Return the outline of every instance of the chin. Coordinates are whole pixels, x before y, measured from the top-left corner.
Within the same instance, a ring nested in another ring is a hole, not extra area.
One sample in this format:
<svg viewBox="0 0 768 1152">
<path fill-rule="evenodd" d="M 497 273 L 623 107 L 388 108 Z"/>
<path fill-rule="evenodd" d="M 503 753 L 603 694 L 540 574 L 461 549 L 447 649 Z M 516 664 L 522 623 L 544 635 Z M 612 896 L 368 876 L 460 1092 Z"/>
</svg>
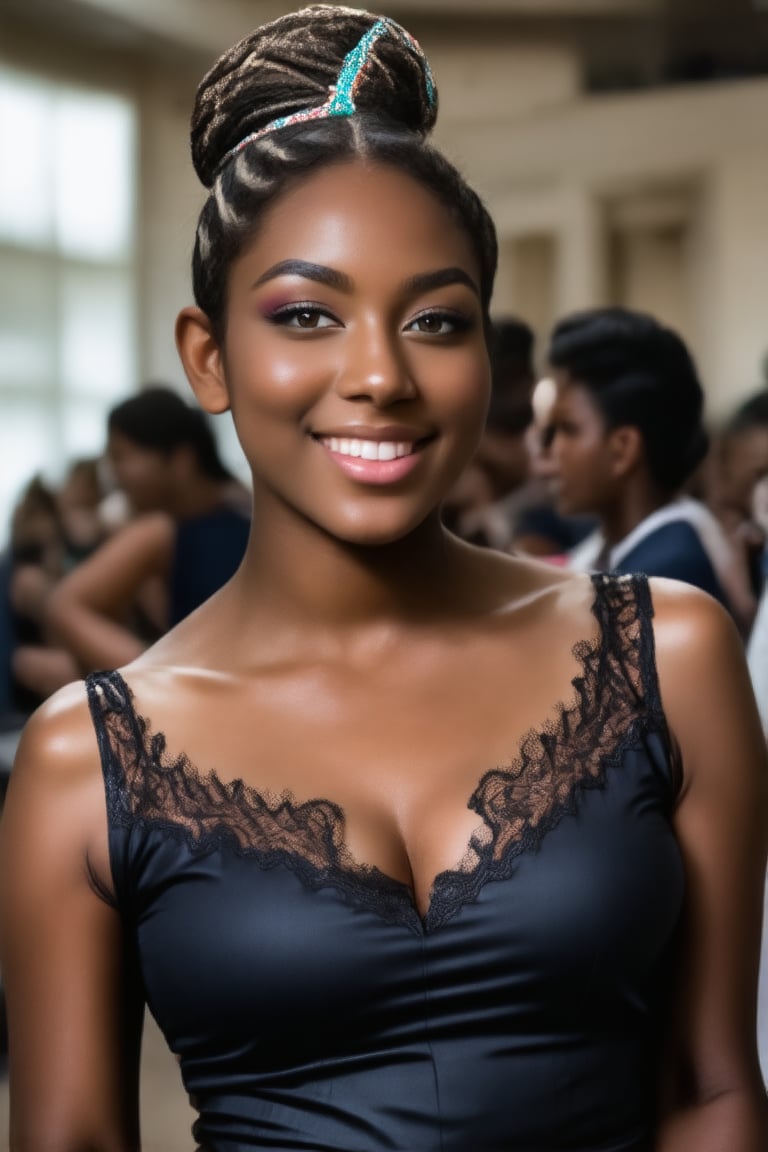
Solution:
<svg viewBox="0 0 768 1152">
<path fill-rule="evenodd" d="M 561 495 L 559 495 L 555 502 L 555 507 L 558 514 L 567 517 L 576 517 L 590 514 L 587 509 L 586 511 L 581 502 L 576 499 Z"/>
<path fill-rule="evenodd" d="M 354 547 L 375 549 L 395 545 L 417 532 L 425 524 L 426 518 L 407 520 L 400 518 L 381 518 L 371 517 L 344 524 L 338 524 L 329 528 L 330 534 L 343 543 Z"/>
</svg>

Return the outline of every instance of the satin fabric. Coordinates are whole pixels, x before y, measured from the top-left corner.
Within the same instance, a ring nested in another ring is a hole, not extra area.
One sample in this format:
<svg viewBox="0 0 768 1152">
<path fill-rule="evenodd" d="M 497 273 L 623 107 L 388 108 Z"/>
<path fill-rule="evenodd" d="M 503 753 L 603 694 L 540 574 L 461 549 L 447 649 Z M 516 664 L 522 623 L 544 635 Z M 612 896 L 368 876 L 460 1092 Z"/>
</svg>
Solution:
<svg viewBox="0 0 768 1152">
<path fill-rule="evenodd" d="M 129 815 L 120 750 L 108 730 L 109 709 L 103 701 L 93 707 L 103 752 L 110 816 L 110 846 L 116 895 L 152 1012 L 180 1061 L 184 1082 L 201 1114 L 193 1135 L 207 1152 L 240 1152 L 257 1148 L 283 1152 L 380 1152 L 649 1152 L 653 1138 L 658 1060 L 684 890 L 682 861 L 670 822 L 677 792 L 663 722 L 652 714 L 611 757 L 599 786 L 583 788 L 534 848 L 517 854 L 507 876 L 479 885 L 454 873 L 434 898 L 441 908 L 420 918 L 408 888 L 374 871 L 359 876 L 316 866 L 284 849 L 250 854 L 223 834 L 205 844 L 171 819 L 164 823 Z"/>
</svg>

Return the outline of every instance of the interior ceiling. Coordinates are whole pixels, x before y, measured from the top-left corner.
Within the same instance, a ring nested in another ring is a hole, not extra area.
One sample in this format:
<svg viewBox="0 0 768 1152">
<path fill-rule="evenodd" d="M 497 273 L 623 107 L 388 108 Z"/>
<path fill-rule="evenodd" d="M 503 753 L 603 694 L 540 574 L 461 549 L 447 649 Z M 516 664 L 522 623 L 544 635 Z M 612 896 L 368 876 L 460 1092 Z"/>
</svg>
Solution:
<svg viewBox="0 0 768 1152">
<path fill-rule="evenodd" d="M 310 0 L 140 0 L 0 0 L 0 15 L 6 13 L 25 22 L 45 20 L 47 25 L 66 29 L 70 34 L 128 45 L 156 39 L 192 52 L 217 53 L 259 24 L 297 7 Z M 495 23 L 533 19 L 592 18 L 624 18 L 655 14 L 670 0 L 470 0 L 419 0 L 345 0 L 352 6 L 380 10 L 421 28 L 456 22 L 477 27 L 488 21 Z"/>
<path fill-rule="evenodd" d="M 361 0 L 346 0 L 350 4 L 384 11 L 403 21 L 424 43 L 482 41 L 514 43 L 525 37 L 561 40 L 582 56 L 590 87 L 618 89 L 674 80 L 701 80 L 768 72 L 768 0 Z M 171 58 L 184 58 L 197 69 L 259 24 L 312 0 L 0 0 L 0 24 L 5 17 L 34 34 L 43 26 L 50 33 L 83 45 Z"/>
</svg>

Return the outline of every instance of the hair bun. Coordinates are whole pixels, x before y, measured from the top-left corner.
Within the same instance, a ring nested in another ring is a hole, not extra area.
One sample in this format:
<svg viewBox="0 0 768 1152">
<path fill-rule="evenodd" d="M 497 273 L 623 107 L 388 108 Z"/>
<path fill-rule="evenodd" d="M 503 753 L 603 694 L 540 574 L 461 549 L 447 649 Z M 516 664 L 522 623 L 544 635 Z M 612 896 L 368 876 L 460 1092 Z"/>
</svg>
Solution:
<svg viewBox="0 0 768 1152">
<path fill-rule="evenodd" d="M 331 86 L 335 84 L 345 58 L 380 17 L 358 9 L 318 4 L 283 16 L 260 27 L 226 52 L 206 75 L 198 88 L 191 124 L 192 159 L 201 183 L 210 188 L 227 153 L 251 134 L 267 127 L 274 120 L 320 106 L 327 100 Z M 437 112 L 437 99 L 427 61 L 416 42 L 387 17 L 390 32 L 377 38 L 371 46 L 355 95 L 355 109 L 394 121 L 402 128 L 424 135 L 433 127 Z"/>
</svg>

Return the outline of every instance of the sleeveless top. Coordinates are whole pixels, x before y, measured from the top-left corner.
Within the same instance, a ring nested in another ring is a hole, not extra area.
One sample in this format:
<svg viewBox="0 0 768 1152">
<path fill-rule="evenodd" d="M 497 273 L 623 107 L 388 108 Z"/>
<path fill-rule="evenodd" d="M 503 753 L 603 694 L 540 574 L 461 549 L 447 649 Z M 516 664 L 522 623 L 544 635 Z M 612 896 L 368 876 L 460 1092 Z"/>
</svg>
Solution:
<svg viewBox="0 0 768 1152">
<path fill-rule="evenodd" d="M 163 739 L 136 713 L 125 681 L 115 671 L 89 677 L 88 691 L 103 764 L 114 891 L 146 1000 L 180 1063 L 184 1083 L 201 1115 L 192 1132 L 205 1152 L 242 1152 L 255 1148 L 286 1152 L 649 1152 L 653 1145 L 660 1047 L 670 995 L 684 888 L 682 861 L 671 822 L 680 782 L 660 702 L 654 657 L 651 602 L 646 578 L 593 576 L 599 636 L 573 649 L 583 671 L 573 680 L 574 701 L 558 708 L 558 721 L 526 734 L 510 767 L 485 772 L 468 803 L 482 818 L 487 833 L 471 843 L 471 865 L 437 875 L 426 916 L 419 916 L 410 887 L 354 860 L 344 846 L 344 812 L 331 800 L 270 800 L 245 784 L 197 774 L 187 758 L 168 759 Z"/>
<path fill-rule="evenodd" d="M 179 520 L 176 525 L 174 548 L 169 583 L 169 626 L 177 624 L 217 591 L 232 577 L 243 559 L 250 530 L 250 515 L 234 505 L 222 505 L 202 515 Z"/>
</svg>

